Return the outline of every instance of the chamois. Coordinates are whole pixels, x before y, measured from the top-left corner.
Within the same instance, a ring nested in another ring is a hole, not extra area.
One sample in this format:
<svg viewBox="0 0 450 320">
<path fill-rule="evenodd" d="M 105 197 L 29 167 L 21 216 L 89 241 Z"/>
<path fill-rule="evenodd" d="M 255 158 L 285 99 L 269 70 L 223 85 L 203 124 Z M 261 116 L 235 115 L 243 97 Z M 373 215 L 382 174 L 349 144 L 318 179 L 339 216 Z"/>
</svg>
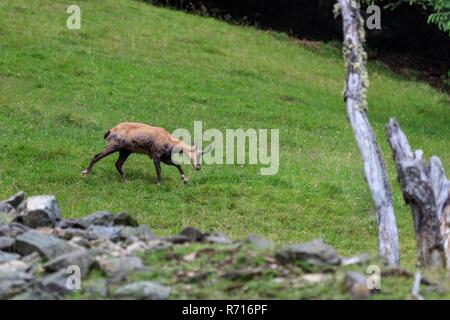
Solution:
<svg viewBox="0 0 450 320">
<path fill-rule="evenodd" d="M 182 166 L 172 160 L 172 154 L 183 154 L 188 157 L 194 169 L 199 171 L 201 168 L 200 161 L 201 157 L 205 152 L 201 151 L 195 146 L 191 146 L 175 138 L 163 128 L 151 126 L 139 123 L 123 122 L 109 130 L 105 133 L 104 138 L 107 142 L 107 147 L 92 158 L 85 170 L 81 171 L 83 175 L 88 175 L 93 167 L 97 162 L 105 157 L 119 151 L 119 157 L 115 164 L 117 170 L 122 178 L 125 179 L 125 175 L 122 169 L 123 164 L 132 153 L 146 154 L 152 159 L 156 169 L 157 177 L 156 185 L 160 185 L 161 177 L 161 171 L 160 162 L 170 165 L 175 166 L 178 170 L 184 183 L 188 183 L 188 180 L 183 171 Z"/>
</svg>

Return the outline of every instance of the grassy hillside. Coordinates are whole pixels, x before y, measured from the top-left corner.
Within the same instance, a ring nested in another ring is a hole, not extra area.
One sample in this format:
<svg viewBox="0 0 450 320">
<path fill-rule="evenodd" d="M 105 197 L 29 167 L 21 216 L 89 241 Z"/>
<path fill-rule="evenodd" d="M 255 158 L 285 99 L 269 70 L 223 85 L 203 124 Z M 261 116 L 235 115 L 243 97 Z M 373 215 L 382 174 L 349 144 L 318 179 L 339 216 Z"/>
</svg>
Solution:
<svg viewBox="0 0 450 320">
<path fill-rule="evenodd" d="M 208 18 L 194 16 L 129 0 L 78 1 L 82 11 L 81 30 L 67 30 L 66 1 L 1 0 L 0 5 L 0 199 L 21 189 L 31 194 L 51 193 L 56 195 L 64 213 L 79 217 L 100 209 L 115 211 L 126 210 L 159 234 L 173 233 L 190 224 L 204 230 L 221 230 L 234 239 L 250 233 L 262 234 L 279 243 L 309 240 L 320 236 L 344 254 L 376 251 L 376 226 L 373 207 L 363 177 L 361 160 L 346 118 L 342 97 L 344 70 L 339 48 L 320 44 L 307 47 L 283 35 L 268 33 L 254 28 L 234 26 Z M 280 171 L 276 176 L 260 176 L 258 166 L 240 165 L 210 165 L 195 173 L 186 167 L 190 180 L 189 186 L 183 186 L 174 167 L 162 167 L 163 181 L 160 188 L 155 185 L 155 169 L 146 156 L 133 155 L 124 167 L 128 180 L 123 184 L 113 166 L 117 156 L 111 156 L 99 163 L 88 178 L 82 178 L 80 172 L 92 156 L 104 147 L 103 134 L 105 130 L 124 120 L 142 122 L 165 127 L 170 131 L 179 128 L 193 129 L 194 120 L 202 120 L 204 128 L 233 128 L 280 128 Z M 369 115 L 383 149 L 394 189 L 394 198 L 401 243 L 402 264 L 412 266 L 416 257 L 410 214 L 399 192 L 389 150 L 385 141 L 384 124 L 391 115 L 397 117 L 413 146 L 424 149 L 426 156 L 439 155 L 450 173 L 450 101 L 448 96 L 435 91 L 427 84 L 405 80 L 392 74 L 380 65 L 370 64 Z"/>
</svg>

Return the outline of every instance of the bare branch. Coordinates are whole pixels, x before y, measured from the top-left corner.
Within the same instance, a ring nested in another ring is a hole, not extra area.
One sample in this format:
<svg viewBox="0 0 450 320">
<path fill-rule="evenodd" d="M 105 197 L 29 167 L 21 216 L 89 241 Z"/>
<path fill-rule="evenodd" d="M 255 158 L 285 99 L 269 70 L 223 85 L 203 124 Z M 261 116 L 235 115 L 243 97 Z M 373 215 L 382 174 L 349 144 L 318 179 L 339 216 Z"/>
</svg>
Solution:
<svg viewBox="0 0 450 320">
<path fill-rule="evenodd" d="M 363 49 L 364 35 L 364 28 L 357 1 L 353 0 L 339 0 L 336 8 L 341 10 L 344 36 L 343 51 L 347 71 L 345 92 L 344 96 L 348 117 L 363 160 L 365 177 L 369 187 L 376 210 L 378 229 L 378 251 L 380 256 L 385 258 L 390 266 L 399 266 L 399 257 L 398 236 L 390 189 L 381 151 L 367 117 L 366 93 L 368 86 L 368 79 L 365 66 L 366 54 Z"/>
</svg>

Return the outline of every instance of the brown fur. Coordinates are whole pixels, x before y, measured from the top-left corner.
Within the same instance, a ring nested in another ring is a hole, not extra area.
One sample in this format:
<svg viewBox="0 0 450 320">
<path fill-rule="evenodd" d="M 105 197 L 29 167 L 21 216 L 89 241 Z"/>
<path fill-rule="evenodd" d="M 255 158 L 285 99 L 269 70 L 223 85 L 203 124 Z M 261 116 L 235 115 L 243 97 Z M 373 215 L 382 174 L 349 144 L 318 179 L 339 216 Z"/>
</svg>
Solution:
<svg viewBox="0 0 450 320">
<path fill-rule="evenodd" d="M 194 168 L 200 170 L 199 158 L 201 151 L 175 138 L 163 128 L 150 126 L 145 124 L 128 122 L 124 122 L 117 125 L 105 133 L 105 138 L 108 144 L 104 150 L 94 156 L 87 167 L 82 173 L 87 176 L 96 162 L 113 153 L 119 152 L 119 158 L 116 163 L 116 167 L 120 175 L 124 178 L 122 167 L 129 155 L 133 153 L 146 154 L 153 160 L 157 173 L 157 184 L 160 184 L 160 162 L 177 167 L 184 182 L 187 183 L 187 179 L 180 165 L 173 162 L 171 157 L 173 152 L 182 153 L 186 155 L 190 160 Z"/>
</svg>

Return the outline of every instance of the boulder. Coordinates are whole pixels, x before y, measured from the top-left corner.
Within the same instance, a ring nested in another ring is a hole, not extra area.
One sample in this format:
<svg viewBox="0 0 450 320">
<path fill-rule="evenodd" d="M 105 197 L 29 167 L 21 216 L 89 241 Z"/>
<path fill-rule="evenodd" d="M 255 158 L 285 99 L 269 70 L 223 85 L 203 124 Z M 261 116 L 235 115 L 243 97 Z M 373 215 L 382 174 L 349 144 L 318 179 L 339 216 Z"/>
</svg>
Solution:
<svg viewBox="0 0 450 320">
<path fill-rule="evenodd" d="M 128 226 L 135 227 L 139 224 L 133 219 L 131 215 L 124 213 L 114 214 L 109 212 L 103 211 L 99 211 L 101 212 L 96 212 L 86 217 L 82 220 L 85 224 L 89 225 L 110 226 L 108 227 L 115 226 Z"/>
<path fill-rule="evenodd" d="M 76 248 L 68 243 L 68 242 L 58 238 L 50 235 L 46 235 L 33 230 L 30 230 L 17 237 L 14 248 L 14 252 L 18 253 L 22 255 L 27 255 L 33 252 L 38 252 L 43 258 L 48 259 L 52 259 L 63 254 L 76 250 Z"/>
<path fill-rule="evenodd" d="M 24 272 L 28 272 L 31 268 L 31 266 L 23 261 L 19 260 L 11 260 L 0 264 L 0 273 L 9 273 Z"/>
<path fill-rule="evenodd" d="M 180 244 L 190 242 L 198 242 L 203 240 L 203 239 L 207 234 L 202 233 L 201 231 L 195 228 L 191 227 L 184 228 L 179 234 L 169 237 L 163 239 L 165 240 L 175 244 Z"/>
<path fill-rule="evenodd" d="M 287 263 L 299 261 L 315 266 L 323 267 L 324 266 L 330 266 L 339 265 L 341 262 L 341 257 L 337 253 L 334 248 L 324 243 L 322 239 L 318 239 L 305 243 L 297 244 L 293 244 L 286 247 L 279 251 L 276 256 L 279 261 L 283 263 Z"/>
<path fill-rule="evenodd" d="M 0 213 L 10 213 L 8 214 L 14 213 L 16 212 L 14 207 L 8 203 L 0 202 Z"/>
<path fill-rule="evenodd" d="M 145 281 L 140 282 L 131 283 L 117 289 L 113 296 L 114 299 L 127 300 L 162 300 L 167 299 L 170 295 L 170 288 L 162 285 L 155 282 Z"/>
<path fill-rule="evenodd" d="M 15 239 L 10 237 L 0 236 L 0 250 L 9 251 L 12 249 L 15 243 Z"/>
<path fill-rule="evenodd" d="M 88 228 L 88 224 L 82 220 L 80 219 L 76 219 L 70 218 L 72 219 L 65 219 L 61 221 L 56 226 L 62 229 L 83 229 L 83 230 Z"/>
<path fill-rule="evenodd" d="M 3 300 L 11 298 L 16 295 L 26 290 L 35 279 L 29 274 L 25 272 L 6 272 L 4 273 L 0 273 L 0 300 Z"/>
<path fill-rule="evenodd" d="M 52 234 L 58 237 L 66 240 L 70 240 L 75 237 L 81 238 L 87 240 L 87 241 L 91 241 L 95 240 L 99 238 L 94 232 L 87 230 L 76 228 L 71 228 L 63 229 L 58 227 L 58 228 L 53 229 L 53 230 Z"/>
<path fill-rule="evenodd" d="M 359 273 L 355 272 L 347 272 L 344 279 L 344 287 L 345 291 L 350 293 L 353 298 L 359 300 L 366 299 L 370 297 L 371 293 L 367 285 L 367 278 L 363 275 Z"/>
<path fill-rule="evenodd" d="M 127 254 L 134 254 L 140 252 L 149 252 L 153 251 L 162 250 L 172 247 L 172 243 L 169 242 L 164 240 L 158 239 L 153 239 L 155 240 L 147 241 L 148 242 L 141 241 L 137 241 L 132 243 L 127 246 L 125 250 Z"/>
<path fill-rule="evenodd" d="M 14 208 L 15 210 L 19 208 L 20 204 L 24 201 L 25 196 L 24 192 L 21 191 L 19 192 L 7 199 L 0 202 L 0 208 L 2 204 L 7 204 Z"/>
<path fill-rule="evenodd" d="M 191 242 L 201 241 L 204 235 L 201 231 L 195 228 L 189 227 L 187 227 L 179 233 L 180 236 L 184 236 L 185 237 Z"/>
<path fill-rule="evenodd" d="M 108 226 L 96 225 L 90 225 L 87 231 L 96 236 L 97 238 L 102 239 L 107 239 L 113 241 L 115 241 L 119 239 L 119 235 L 121 230 L 121 227 Z"/>
<path fill-rule="evenodd" d="M 44 290 L 52 292 L 62 295 L 73 291 L 68 284 L 68 280 L 71 275 L 70 273 L 67 273 L 65 269 L 63 269 L 56 272 L 45 277 L 40 281 L 41 285 L 46 289 Z"/>
<path fill-rule="evenodd" d="M 14 238 L 24 233 L 29 230 L 29 228 L 19 223 L 13 223 L 15 222 L 5 225 L 0 225 L 0 236 L 10 237 Z"/>
<path fill-rule="evenodd" d="M 55 272 L 73 265 L 80 267 L 81 275 L 84 276 L 88 273 L 90 268 L 94 262 L 94 255 L 91 251 L 84 249 L 79 250 L 75 251 L 64 254 L 57 257 L 48 261 L 43 265 L 44 269 L 48 272 Z"/>
<path fill-rule="evenodd" d="M 56 202 L 56 198 L 51 195 L 44 195 L 40 196 L 30 197 L 26 200 L 23 211 L 13 220 L 31 228 L 46 227 L 54 227 L 57 222 L 61 220 L 59 209 Z"/>
<path fill-rule="evenodd" d="M 12 297 L 11 300 L 55 300 L 60 299 L 60 295 L 54 292 L 47 289 L 39 282 L 33 282 L 27 289 L 26 291 Z"/>
<path fill-rule="evenodd" d="M 14 210 L 9 212 L 2 212 L 0 207 L 0 225 L 5 225 L 10 223 L 14 220 L 17 215 L 15 211 Z"/>
<path fill-rule="evenodd" d="M 20 255 L 12 253 L 5 252 L 0 250 L 0 264 L 11 261 L 16 260 L 20 258 Z"/>
<path fill-rule="evenodd" d="M 150 241 L 156 238 L 154 236 L 152 233 L 149 228 L 145 226 L 133 227 L 125 226 L 120 229 L 119 234 L 119 238 L 120 240 L 133 242 L 140 241 Z"/>
</svg>

